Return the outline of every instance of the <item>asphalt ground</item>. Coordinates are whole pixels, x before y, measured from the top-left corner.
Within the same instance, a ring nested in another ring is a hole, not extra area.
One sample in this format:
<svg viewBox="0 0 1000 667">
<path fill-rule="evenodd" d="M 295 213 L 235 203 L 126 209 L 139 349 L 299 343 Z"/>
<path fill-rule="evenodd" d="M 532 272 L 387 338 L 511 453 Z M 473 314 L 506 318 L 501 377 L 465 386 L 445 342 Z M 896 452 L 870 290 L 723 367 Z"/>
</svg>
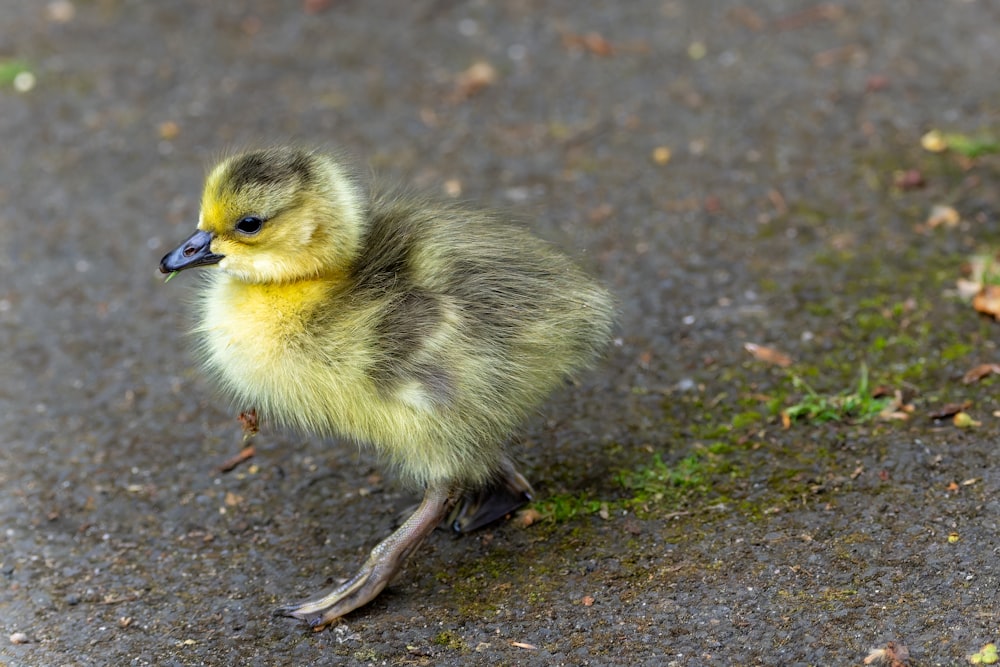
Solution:
<svg viewBox="0 0 1000 667">
<path fill-rule="evenodd" d="M 969 256 L 995 246 L 1000 229 L 996 158 L 924 151 L 920 137 L 935 128 L 969 137 L 1000 134 L 1000 5 L 989 0 L 694 2 L 451 1 L 165 2 L 3 0 L 0 38 L 0 663 L 7 665 L 860 665 L 872 649 L 907 650 L 909 665 L 958 665 L 1000 635 L 998 404 L 993 377 L 963 385 L 963 372 L 996 359 L 997 324 L 953 295 Z M 289 141 L 343 150 L 363 173 L 504 210 L 576 256 L 616 293 L 621 316 L 616 343 L 604 364 L 553 398 L 515 439 L 522 468 L 540 493 L 535 513 L 461 538 L 435 533 L 379 600 L 318 634 L 271 611 L 347 576 L 419 494 L 397 483 L 364 448 L 268 429 L 255 438 L 256 456 L 225 474 L 216 469 L 242 446 L 235 413 L 199 373 L 190 350 L 189 275 L 163 286 L 158 258 L 193 229 L 204 170 L 228 149 Z M 781 411 L 809 397 L 835 395 L 855 385 L 862 367 L 891 394 L 898 389 L 907 419 L 782 422 Z M 952 206 L 962 221 L 931 229 L 926 217 L 934 205 Z M 788 368 L 747 353 L 748 341 L 790 356 Z M 972 423 L 930 416 L 957 401 Z"/>
</svg>

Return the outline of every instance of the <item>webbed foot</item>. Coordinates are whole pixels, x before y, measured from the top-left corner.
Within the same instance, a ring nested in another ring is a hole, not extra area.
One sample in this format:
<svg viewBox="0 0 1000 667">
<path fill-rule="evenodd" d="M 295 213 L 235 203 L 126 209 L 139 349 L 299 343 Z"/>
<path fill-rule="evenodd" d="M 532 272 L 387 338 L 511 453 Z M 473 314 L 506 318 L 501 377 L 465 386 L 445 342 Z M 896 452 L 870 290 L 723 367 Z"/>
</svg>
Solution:
<svg viewBox="0 0 1000 667">
<path fill-rule="evenodd" d="M 403 565 L 408 557 L 447 515 L 455 504 L 455 499 L 448 489 L 437 487 L 428 489 L 420 506 L 395 532 L 376 546 L 358 572 L 350 579 L 325 595 L 301 603 L 281 607 L 275 610 L 276 615 L 295 617 L 305 621 L 311 626 L 318 629 L 373 600 L 388 584 Z"/>
<path fill-rule="evenodd" d="M 456 533 L 467 533 L 493 522 L 515 511 L 532 500 L 534 492 L 529 482 L 516 470 L 511 462 L 505 459 L 497 477 L 492 482 L 478 490 L 465 493 L 455 508 L 448 517 L 447 524 Z"/>
</svg>

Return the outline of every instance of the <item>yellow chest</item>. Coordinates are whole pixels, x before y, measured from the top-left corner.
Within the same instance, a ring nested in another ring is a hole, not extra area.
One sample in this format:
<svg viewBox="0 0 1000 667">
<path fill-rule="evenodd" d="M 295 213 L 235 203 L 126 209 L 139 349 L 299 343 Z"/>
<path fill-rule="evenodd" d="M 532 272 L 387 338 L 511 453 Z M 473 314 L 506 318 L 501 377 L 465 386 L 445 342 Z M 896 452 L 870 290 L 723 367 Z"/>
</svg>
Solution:
<svg viewBox="0 0 1000 667">
<path fill-rule="evenodd" d="M 419 386 L 402 385 L 394 394 L 380 390 L 369 374 L 373 358 L 377 357 L 375 327 L 379 312 L 377 303 L 359 304 L 330 297 L 329 285 L 261 286 L 240 284 L 223 275 L 209 286 L 203 297 L 199 330 L 206 365 L 243 409 L 256 408 L 263 417 L 308 433 L 343 436 L 370 443 L 394 461 L 406 475 L 424 484 L 436 479 L 483 478 L 489 473 L 489 465 L 470 468 L 477 431 L 438 413 Z"/>
<path fill-rule="evenodd" d="M 246 407 L 256 407 L 282 423 L 324 431 L 352 431 L 354 406 L 371 398 L 364 372 L 365 356 L 356 327 L 349 316 L 340 321 L 328 317 L 322 326 L 315 325 L 317 308 L 328 308 L 328 286 L 321 282 L 302 282 L 291 285 L 249 285 L 221 277 L 210 286 L 204 296 L 200 329 L 207 365 L 219 378 L 223 386 Z"/>
</svg>

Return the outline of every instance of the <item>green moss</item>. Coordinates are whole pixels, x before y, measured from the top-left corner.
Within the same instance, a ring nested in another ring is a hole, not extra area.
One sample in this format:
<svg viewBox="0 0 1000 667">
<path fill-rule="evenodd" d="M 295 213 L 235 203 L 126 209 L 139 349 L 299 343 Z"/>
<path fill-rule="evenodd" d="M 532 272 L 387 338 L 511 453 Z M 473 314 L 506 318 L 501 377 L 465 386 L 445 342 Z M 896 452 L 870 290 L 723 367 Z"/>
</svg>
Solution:
<svg viewBox="0 0 1000 667">
<path fill-rule="evenodd" d="M 734 504 L 739 513 L 745 518 L 751 521 L 759 521 L 765 518 L 767 513 L 765 507 L 758 501 L 746 499 L 742 499 Z"/>
<path fill-rule="evenodd" d="M 622 473 L 619 478 L 619 483 L 626 489 L 635 493 L 634 499 L 641 501 L 653 497 L 660 498 L 673 488 L 695 487 L 703 483 L 700 458 L 696 455 L 691 455 L 680 460 L 672 466 L 668 465 L 658 453 L 650 465 L 644 466 L 634 471 Z"/>
<path fill-rule="evenodd" d="M 728 454 L 734 450 L 733 446 L 726 442 L 719 441 L 707 445 L 705 449 L 709 454 L 720 455 Z"/>
<path fill-rule="evenodd" d="M 957 342 L 945 347 L 940 354 L 943 361 L 952 361 L 963 358 L 973 352 L 975 348 L 973 346 L 963 342 Z"/>
<path fill-rule="evenodd" d="M 366 649 L 360 649 L 354 652 L 352 656 L 354 659 L 360 662 L 376 662 L 384 659 L 384 656 L 372 649 L 364 648 Z"/>
<path fill-rule="evenodd" d="M 610 464 L 589 466 L 590 476 L 581 477 L 577 468 L 551 478 L 563 492 L 543 497 L 533 505 L 545 520 L 531 527 L 531 542 L 519 551 L 503 552 L 494 547 L 447 578 L 463 614 L 487 616 L 495 611 L 495 600 L 515 598 L 522 604 L 543 604 L 554 597 L 559 574 L 571 565 L 557 554 L 573 554 L 611 531 L 628 539 L 637 555 L 651 548 L 644 532 L 635 537 L 621 528 L 637 518 L 645 531 L 678 545 L 708 538 L 716 521 L 733 519 L 767 523 L 790 507 L 836 505 L 842 488 L 853 488 L 858 448 L 883 456 L 887 431 L 907 428 L 906 423 L 873 420 L 888 400 L 871 396 L 876 385 L 901 392 L 921 410 L 929 403 L 976 398 L 982 404 L 983 385 L 965 386 L 955 381 L 983 342 L 996 336 L 996 324 L 982 319 L 966 305 L 940 296 L 952 288 L 967 251 L 954 236 L 913 234 L 912 222 L 926 214 L 926 202 L 891 195 L 886 207 L 864 212 L 864 237 L 847 252 L 824 246 L 817 249 L 815 266 L 824 265 L 789 284 L 786 273 L 761 264 L 758 288 L 779 322 L 785 322 L 789 342 L 772 341 L 797 360 L 791 369 L 777 368 L 746 358 L 740 363 L 711 364 L 694 372 L 695 388 L 687 392 L 637 391 L 633 403 L 652 424 L 634 437 L 607 444 L 601 452 Z M 845 213 L 829 214 L 816 207 L 794 223 L 809 233 L 799 237 L 820 246 L 832 231 L 831 221 Z M 857 599 L 856 583 L 846 582 L 814 599 L 785 591 L 803 605 L 818 603 L 840 609 Z M 870 536 L 852 532 L 831 544 L 832 557 L 862 563 L 856 543 L 872 541 Z M 650 576 L 648 561 L 623 559 L 615 576 L 635 582 L 637 591 Z M 899 155 L 867 170 L 885 194 L 893 171 L 905 161 Z M 687 574 L 725 568 L 727 563 L 693 560 L 678 571 Z M 785 408 L 803 405 L 791 432 L 786 432 L 779 418 Z M 944 181 L 958 183 L 964 174 L 952 165 L 935 166 Z M 887 483 L 864 492 L 891 497 L 896 487 Z M 798 331 L 810 331 L 814 337 L 799 339 Z M 787 222 L 768 224 L 777 233 Z M 782 243 L 783 233 L 773 234 L 772 242 Z M 886 252 L 893 253 L 893 262 L 882 261 Z"/>
<path fill-rule="evenodd" d="M 18 75 L 25 72 L 30 71 L 30 67 L 26 61 L 15 59 L 0 59 L 0 86 L 6 86 L 12 84 Z"/>
<path fill-rule="evenodd" d="M 831 305 L 823 303 L 808 303 L 805 307 L 807 312 L 812 315 L 818 317 L 828 317 L 834 314 L 835 312 Z"/>
<path fill-rule="evenodd" d="M 710 440 L 724 437 L 729 434 L 732 429 L 732 424 L 708 423 L 710 424 L 696 424 L 692 425 L 693 435 L 698 439 Z"/>
<path fill-rule="evenodd" d="M 528 602 L 533 605 L 536 605 L 544 603 L 546 598 L 540 591 L 536 590 L 532 590 L 528 595 Z"/>
<path fill-rule="evenodd" d="M 498 549 L 485 551 L 481 557 L 468 560 L 460 565 L 458 569 L 450 571 L 447 582 L 450 586 L 455 604 L 462 615 L 470 617 L 485 617 L 495 613 L 498 593 L 511 585 L 512 574 L 519 571 L 518 555 Z"/>
<path fill-rule="evenodd" d="M 747 411 L 734 416 L 732 420 L 732 429 L 743 429 L 757 424 L 761 422 L 763 418 L 760 412 L 754 411 Z"/>
<path fill-rule="evenodd" d="M 544 520 L 560 523 L 568 521 L 580 515 L 588 515 L 597 513 L 606 502 L 598 499 L 588 498 L 582 494 L 555 494 L 534 502 L 531 506 L 539 512 Z"/>
<path fill-rule="evenodd" d="M 545 536 L 578 539 L 602 524 L 590 518 L 632 514 L 649 521 L 667 517 L 671 539 L 681 541 L 699 533 L 716 518 L 738 513 L 748 521 L 771 521 L 776 512 L 794 505 L 833 502 L 855 464 L 844 443 L 862 441 L 879 442 L 881 434 L 907 427 L 905 422 L 876 420 L 897 389 L 920 410 L 929 403 L 975 397 L 976 388 L 955 383 L 971 356 L 996 334 L 996 325 L 977 316 L 968 306 L 940 297 L 943 290 L 952 289 L 967 250 L 943 247 L 940 239 L 915 235 L 909 222 L 926 214 L 926 205 L 910 201 L 891 201 L 890 209 L 864 213 L 870 238 L 846 252 L 822 245 L 816 252 L 817 263 L 829 268 L 809 273 L 797 285 L 772 279 L 767 265 L 760 266 L 760 292 L 772 294 L 774 303 L 789 303 L 790 312 L 775 314 L 794 326 L 815 334 L 798 348 L 775 341 L 796 359 L 791 369 L 780 369 L 747 358 L 743 363 L 712 365 L 696 382 L 694 391 L 667 394 L 648 418 L 659 421 L 641 444 L 613 443 L 606 447 L 607 460 L 622 466 L 602 479 L 589 479 L 586 490 L 574 489 L 569 475 L 565 482 L 571 491 L 541 499 L 535 506 L 547 521 L 533 529 Z M 823 226 L 834 218 L 816 207 L 794 223 L 815 226 L 818 239 L 824 238 Z M 784 411 L 795 424 L 793 436 L 786 435 L 780 417 Z M 874 173 L 891 175 L 898 163 L 870 169 Z M 893 263 L 881 261 L 887 247 L 894 253 Z M 640 402 L 646 410 L 653 400 L 649 391 Z M 907 216 L 893 211 L 906 206 Z M 884 388 L 876 399 L 874 387 Z"/>
<path fill-rule="evenodd" d="M 869 389 L 867 365 L 862 364 L 857 386 L 855 390 L 833 395 L 821 395 L 802 379 L 794 375 L 791 380 L 797 389 L 804 390 L 805 394 L 799 402 L 784 409 L 783 413 L 791 421 L 802 421 L 819 423 L 832 421 L 847 422 L 862 422 L 870 420 L 879 415 L 887 406 L 891 400 L 887 397 L 873 397 Z"/>
<path fill-rule="evenodd" d="M 975 158 L 989 155 L 1000 154 L 1000 142 L 993 136 L 985 134 L 974 136 L 956 133 L 947 133 L 942 136 L 949 149 L 968 158 Z"/>
<path fill-rule="evenodd" d="M 456 633 L 449 630 L 443 630 L 433 637 L 432 641 L 435 645 L 458 651 L 464 651 L 468 650 L 468 646 L 464 640 Z"/>
<path fill-rule="evenodd" d="M 810 605 L 818 605 L 822 608 L 831 611 L 844 608 L 844 601 L 850 601 L 857 597 L 858 591 L 854 589 L 825 588 L 817 594 L 813 591 L 791 591 L 784 589 L 778 591 L 779 597 Z"/>
</svg>

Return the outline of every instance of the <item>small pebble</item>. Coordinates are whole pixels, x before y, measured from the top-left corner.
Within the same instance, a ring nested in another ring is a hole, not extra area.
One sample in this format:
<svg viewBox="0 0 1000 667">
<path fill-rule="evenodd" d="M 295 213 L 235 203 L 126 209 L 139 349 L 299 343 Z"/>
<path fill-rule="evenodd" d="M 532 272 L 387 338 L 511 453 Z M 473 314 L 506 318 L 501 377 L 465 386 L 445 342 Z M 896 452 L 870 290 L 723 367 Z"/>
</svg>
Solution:
<svg viewBox="0 0 1000 667">
<path fill-rule="evenodd" d="M 46 13 L 49 20 L 58 23 L 66 23 L 73 20 L 75 13 L 75 5 L 67 0 L 56 0 L 48 4 Z"/>
<path fill-rule="evenodd" d="M 21 632 L 16 632 L 10 635 L 9 640 L 12 644 L 24 644 L 29 642 L 29 638 L 25 633 Z"/>
<path fill-rule="evenodd" d="M 937 130 L 931 130 L 921 137 L 921 145 L 926 151 L 937 153 L 947 150 L 948 144 L 942 133 Z"/>
<path fill-rule="evenodd" d="M 652 153 L 652 160 L 658 165 L 666 165 L 670 160 L 672 155 L 670 147 L 665 146 L 657 146 Z"/>
<path fill-rule="evenodd" d="M 690 44 L 687 51 L 688 55 L 691 60 L 700 60 L 707 55 L 707 47 L 703 42 L 695 41 Z"/>
<path fill-rule="evenodd" d="M 16 75 L 13 80 L 13 86 L 17 92 L 25 93 L 30 91 L 36 86 L 36 77 L 31 71 L 23 71 Z"/>
<path fill-rule="evenodd" d="M 81 601 L 80 595 L 74 594 L 69 594 L 66 598 L 66 603 L 71 606 L 78 605 Z"/>
</svg>

